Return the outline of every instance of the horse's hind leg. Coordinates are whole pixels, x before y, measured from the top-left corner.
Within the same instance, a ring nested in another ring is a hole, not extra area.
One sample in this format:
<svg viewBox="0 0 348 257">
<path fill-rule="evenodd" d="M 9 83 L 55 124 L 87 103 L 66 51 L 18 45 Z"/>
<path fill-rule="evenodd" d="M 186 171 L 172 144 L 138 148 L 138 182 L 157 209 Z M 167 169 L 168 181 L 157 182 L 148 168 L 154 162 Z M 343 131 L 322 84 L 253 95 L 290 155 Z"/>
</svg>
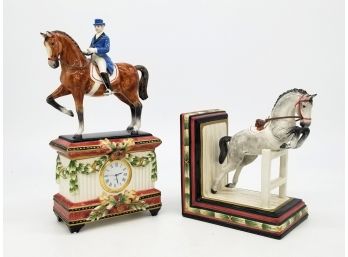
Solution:
<svg viewBox="0 0 348 257">
<path fill-rule="evenodd" d="M 135 134 L 139 131 L 141 125 L 141 121 L 142 105 L 140 101 L 135 104 L 130 104 L 130 106 L 132 118 L 131 124 L 127 127 L 127 131 L 128 131 Z"/>
<path fill-rule="evenodd" d="M 61 85 L 53 92 L 53 93 L 48 96 L 46 100 L 48 104 L 49 104 L 58 110 L 72 117 L 74 116 L 73 112 L 71 110 L 67 110 L 67 109 L 56 102 L 55 99 L 60 97 L 63 96 L 71 94 L 71 92 L 67 90 Z"/>
<path fill-rule="evenodd" d="M 213 184 L 211 188 L 211 192 L 214 194 L 218 192 L 217 191 L 221 181 L 225 175 L 229 172 L 234 170 L 240 165 L 243 160 L 243 157 L 245 156 L 239 156 L 238 153 L 236 153 L 232 155 L 232 156 L 228 161 L 228 166 L 213 180 Z"/>
<path fill-rule="evenodd" d="M 243 167 L 244 166 L 240 165 L 236 168 L 236 170 L 234 174 L 232 183 L 228 183 L 225 187 L 230 188 L 234 188 L 236 185 L 238 181 L 239 176 Z"/>
<path fill-rule="evenodd" d="M 248 155 L 244 157 L 242 163 L 237 167 L 233 177 L 232 183 L 229 183 L 225 186 L 229 188 L 234 188 L 238 182 L 239 176 L 243 167 L 249 164 L 254 161 L 257 157 L 257 155 Z"/>
<path fill-rule="evenodd" d="M 127 131 L 129 132 L 133 132 L 136 125 L 137 119 L 136 121 L 137 113 L 137 109 L 136 105 L 131 102 L 124 94 L 120 93 L 115 93 L 115 96 L 119 98 L 120 100 L 128 105 L 129 105 L 131 112 L 131 122 L 129 126 L 127 127 Z"/>
<path fill-rule="evenodd" d="M 136 117 L 135 115 L 136 111 L 135 106 L 131 105 L 130 104 L 131 116 L 132 117 L 131 124 L 127 127 L 127 131 L 129 131 L 130 132 L 134 130 L 134 128 L 136 121 Z"/>
<path fill-rule="evenodd" d="M 140 101 L 137 101 L 135 104 L 135 119 L 134 132 L 137 133 L 139 131 L 141 124 L 142 105 Z"/>
</svg>

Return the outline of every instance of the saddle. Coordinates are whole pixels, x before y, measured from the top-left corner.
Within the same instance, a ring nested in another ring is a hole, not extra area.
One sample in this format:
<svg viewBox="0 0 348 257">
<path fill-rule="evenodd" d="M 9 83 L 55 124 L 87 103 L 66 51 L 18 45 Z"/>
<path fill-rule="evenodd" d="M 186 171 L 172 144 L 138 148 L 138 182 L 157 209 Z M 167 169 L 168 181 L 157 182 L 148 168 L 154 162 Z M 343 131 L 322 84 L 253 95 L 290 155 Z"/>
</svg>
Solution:
<svg viewBox="0 0 348 257">
<path fill-rule="evenodd" d="M 94 82 L 94 83 L 90 91 L 89 93 L 88 91 L 88 95 L 93 96 L 95 92 L 99 89 L 100 85 L 104 83 L 103 80 L 100 75 L 100 72 L 96 63 L 92 62 L 90 64 L 90 77 Z M 109 77 L 110 83 L 113 83 L 118 77 L 119 72 L 118 68 L 116 64 L 114 64 L 114 68 L 113 75 L 112 73 Z"/>
<path fill-rule="evenodd" d="M 90 76 L 92 80 L 96 82 L 100 82 L 103 83 L 103 81 L 100 75 L 100 72 L 98 67 L 95 62 L 91 62 L 90 67 Z M 114 70 L 112 74 L 110 75 L 109 76 L 110 83 L 114 82 L 117 79 L 118 75 L 118 68 L 116 64 L 114 64 Z"/>
</svg>

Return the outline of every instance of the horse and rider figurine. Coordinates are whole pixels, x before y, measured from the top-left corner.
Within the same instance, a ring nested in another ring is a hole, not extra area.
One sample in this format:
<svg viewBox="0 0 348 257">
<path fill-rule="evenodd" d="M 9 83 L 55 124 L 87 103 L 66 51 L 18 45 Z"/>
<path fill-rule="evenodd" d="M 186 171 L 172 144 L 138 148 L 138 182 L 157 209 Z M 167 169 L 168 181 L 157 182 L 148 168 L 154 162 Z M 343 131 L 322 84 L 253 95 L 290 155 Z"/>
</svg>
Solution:
<svg viewBox="0 0 348 257">
<path fill-rule="evenodd" d="M 283 149 L 295 149 L 300 147 L 307 138 L 310 132 L 311 118 L 311 114 L 313 103 L 313 99 L 317 94 L 309 95 L 306 90 L 294 88 L 285 92 L 279 96 L 273 107 L 270 117 L 264 120 L 257 119 L 255 125 L 255 129 L 246 129 L 239 132 L 232 136 L 225 136 L 219 139 L 219 145 L 220 150 L 219 159 L 219 163 L 222 164 L 227 160 L 222 169 L 213 179 L 213 183 L 211 187 L 211 191 L 214 195 L 220 190 L 219 186 L 223 178 L 230 172 L 235 171 L 232 182 L 226 185 L 227 188 L 235 188 L 242 168 L 251 163 L 261 154 L 263 149 L 269 149 L 275 151 L 279 151 Z M 299 127 L 297 124 L 299 121 Z"/>
<path fill-rule="evenodd" d="M 48 31 L 45 33 L 40 33 L 43 37 L 48 56 L 48 65 L 55 69 L 61 66 L 60 84 L 56 90 L 47 97 L 47 103 L 62 112 L 73 117 L 74 113 L 57 103 L 55 99 L 67 95 L 72 95 L 75 103 L 75 107 L 79 123 L 79 128 L 73 138 L 81 138 L 84 130 L 84 114 L 83 101 L 85 95 L 95 96 L 114 95 L 130 107 L 131 115 L 131 122 L 127 129 L 130 134 L 137 134 L 141 125 L 142 104 L 140 99 L 144 100 L 148 98 L 147 92 L 148 76 L 149 78 L 148 70 L 142 65 L 133 65 L 125 63 L 120 63 L 114 64 L 107 54 L 110 49 L 110 39 L 103 31 L 106 23 L 101 19 L 95 19 L 94 25 L 96 34 L 92 39 L 91 43 L 86 52 L 83 52 L 75 40 L 66 33 L 61 31 Z M 99 71 L 100 79 L 94 77 L 93 72 L 96 66 Z M 116 78 L 110 82 L 110 76 Z M 85 57 L 91 54 L 91 59 Z M 138 71 L 142 72 L 140 78 Z"/>
</svg>

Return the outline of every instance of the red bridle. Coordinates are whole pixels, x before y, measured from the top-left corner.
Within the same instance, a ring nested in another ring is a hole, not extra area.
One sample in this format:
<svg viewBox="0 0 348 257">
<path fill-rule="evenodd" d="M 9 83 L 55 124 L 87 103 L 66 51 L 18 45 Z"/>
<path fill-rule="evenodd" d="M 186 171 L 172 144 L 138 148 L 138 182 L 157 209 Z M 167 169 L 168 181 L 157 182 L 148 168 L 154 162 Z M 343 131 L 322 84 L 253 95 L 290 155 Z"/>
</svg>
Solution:
<svg viewBox="0 0 348 257">
<path fill-rule="evenodd" d="M 297 120 L 311 120 L 311 118 L 304 117 L 302 113 L 301 103 L 304 102 L 309 102 L 310 100 L 310 96 L 309 99 L 306 95 L 302 95 L 296 103 L 295 105 L 295 109 L 298 104 L 297 110 L 299 111 L 297 111 L 300 116 L 297 116 L 300 118 Z"/>
</svg>

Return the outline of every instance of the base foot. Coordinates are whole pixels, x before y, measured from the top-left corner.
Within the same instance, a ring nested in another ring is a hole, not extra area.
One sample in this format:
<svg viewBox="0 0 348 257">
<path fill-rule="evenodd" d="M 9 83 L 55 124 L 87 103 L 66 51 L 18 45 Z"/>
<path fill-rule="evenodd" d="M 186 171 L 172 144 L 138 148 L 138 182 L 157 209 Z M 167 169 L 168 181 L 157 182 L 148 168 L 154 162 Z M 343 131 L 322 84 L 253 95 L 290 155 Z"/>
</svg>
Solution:
<svg viewBox="0 0 348 257">
<path fill-rule="evenodd" d="M 157 216 L 158 212 L 159 212 L 160 208 L 156 209 L 149 210 L 152 216 Z"/>
<path fill-rule="evenodd" d="M 57 215 L 57 220 L 58 222 L 62 222 L 62 219 L 58 216 Z"/>
<path fill-rule="evenodd" d="M 78 233 L 80 230 L 84 225 L 85 224 L 81 224 L 81 225 L 68 226 L 70 233 Z"/>
</svg>

